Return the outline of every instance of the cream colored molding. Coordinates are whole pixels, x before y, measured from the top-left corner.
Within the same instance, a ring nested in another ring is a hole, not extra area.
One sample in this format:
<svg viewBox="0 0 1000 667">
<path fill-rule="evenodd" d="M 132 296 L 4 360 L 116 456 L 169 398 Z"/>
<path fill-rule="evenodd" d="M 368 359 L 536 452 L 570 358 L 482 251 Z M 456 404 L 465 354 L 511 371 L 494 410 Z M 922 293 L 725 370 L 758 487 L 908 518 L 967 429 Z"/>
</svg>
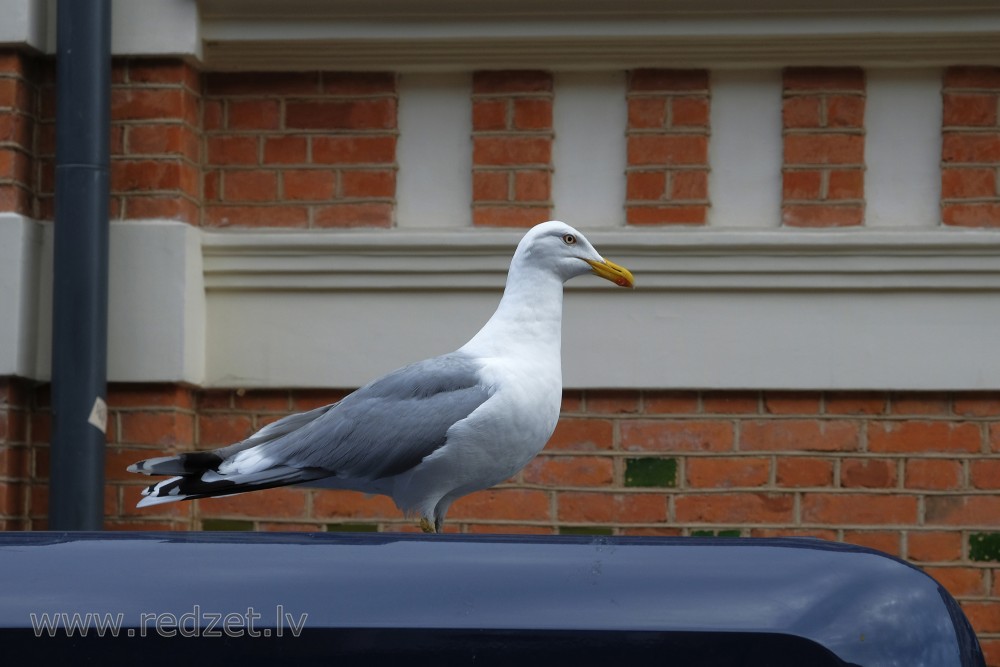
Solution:
<svg viewBox="0 0 1000 667">
<path fill-rule="evenodd" d="M 392 69 L 400 72 L 512 67 L 597 70 L 652 66 L 729 68 L 856 64 L 872 66 L 911 66 L 1000 62 L 996 45 L 1000 29 L 1000 7 L 988 0 L 973 0 L 950 6 L 928 0 L 884 0 L 837 2 L 830 0 L 772 0 L 752 3 L 734 0 L 620 0 L 542 0 L 535 2 L 460 2 L 453 0 L 366 2 L 355 0 L 297 0 L 281 3 L 233 0 L 200 0 L 205 63 L 212 69 Z"/>
</svg>

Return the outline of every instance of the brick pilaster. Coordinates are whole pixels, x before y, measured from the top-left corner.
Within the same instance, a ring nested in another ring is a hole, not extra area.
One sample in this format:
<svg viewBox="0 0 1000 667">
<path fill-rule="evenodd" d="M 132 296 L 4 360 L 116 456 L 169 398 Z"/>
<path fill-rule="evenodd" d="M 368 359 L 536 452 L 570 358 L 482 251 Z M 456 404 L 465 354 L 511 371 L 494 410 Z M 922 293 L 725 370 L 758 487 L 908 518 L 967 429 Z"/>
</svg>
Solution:
<svg viewBox="0 0 1000 667">
<path fill-rule="evenodd" d="M 551 215 L 552 129 L 553 82 L 551 73 L 539 71 L 482 71 L 473 74 L 473 195 L 472 208 L 473 224 L 481 226 L 528 227 L 548 219 Z"/>
<path fill-rule="evenodd" d="M 947 225 L 978 227 L 1000 227 L 1000 120 L 997 115 L 1000 104 L 1000 67 L 952 67 L 946 71 L 943 84 L 942 203 L 942 221 Z"/>
<path fill-rule="evenodd" d="M 787 68 L 783 75 L 784 94 L 782 115 L 783 135 L 783 168 L 782 219 L 785 226 L 812 227 L 856 226 L 864 223 L 864 136 L 865 80 L 864 71 L 858 68 Z"/>
<path fill-rule="evenodd" d="M 626 221 L 634 225 L 687 224 L 705 224 L 708 206 L 709 75 L 705 70 L 675 70 L 643 69 L 630 72 L 628 86 L 627 168 Z"/>
<path fill-rule="evenodd" d="M 35 83 L 32 78 L 32 64 L 23 54 L 13 51 L 0 52 L 0 212 L 11 212 L 29 216 L 34 215 L 33 177 L 34 155 L 34 133 L 37 93 Z"/>
</svg>

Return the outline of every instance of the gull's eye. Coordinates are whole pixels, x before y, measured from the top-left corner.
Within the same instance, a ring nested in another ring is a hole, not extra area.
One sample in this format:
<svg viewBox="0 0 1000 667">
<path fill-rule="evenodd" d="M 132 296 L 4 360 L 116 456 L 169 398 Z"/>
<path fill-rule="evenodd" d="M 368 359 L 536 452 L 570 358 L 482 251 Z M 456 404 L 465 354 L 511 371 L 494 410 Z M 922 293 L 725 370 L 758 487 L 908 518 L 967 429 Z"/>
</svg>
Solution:
<svg viewBox="0 0 1000 667">
<path fill-rule="evenodd" d="M 578 242 L 574 234 L 565 234 L 561 237 L 565 244 L 570 245 L 574 245 Z"/>
</svg>

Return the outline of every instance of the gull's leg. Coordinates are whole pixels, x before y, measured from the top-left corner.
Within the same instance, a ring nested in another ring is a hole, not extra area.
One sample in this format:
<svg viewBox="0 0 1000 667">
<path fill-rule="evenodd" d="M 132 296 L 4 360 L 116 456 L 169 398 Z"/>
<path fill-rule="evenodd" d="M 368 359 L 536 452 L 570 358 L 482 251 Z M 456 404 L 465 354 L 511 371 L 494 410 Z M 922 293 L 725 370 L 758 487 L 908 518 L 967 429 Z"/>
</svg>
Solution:
<svg viewBox="0 0 1000 667">
<path fill-rule="evenodd" d="M 432 533 L 437 532 L 434 527 L 431 523 L 426 517 L 422 517 L 419 524 L 421 529 L 424 533 Z"/>
<path fill-rule="evenodd" d="M 434 532 L 439 533 L 443 532 L 443 517 L 436 517 L 434 524 Z"/>
</svg>

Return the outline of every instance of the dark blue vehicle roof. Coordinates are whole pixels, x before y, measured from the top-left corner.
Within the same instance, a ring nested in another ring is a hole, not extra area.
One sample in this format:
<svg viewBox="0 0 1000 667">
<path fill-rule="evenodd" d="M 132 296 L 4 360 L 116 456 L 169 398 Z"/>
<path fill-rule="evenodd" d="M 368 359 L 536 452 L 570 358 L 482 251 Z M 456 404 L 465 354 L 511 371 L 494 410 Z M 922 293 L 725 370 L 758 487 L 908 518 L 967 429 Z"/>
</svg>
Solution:
<svg viewBox="0 0 1000 667">
<path fill-rule="evenodd" d="M 356 659 L 366 664 L 397 663 L 410 653 L 475 664 L 507 664 L 513 659 L 590 662 L 669 655 L 682 658 L 669 664 L 720 665 L 782 665 L 787 664 L 943 667 L 985 664 L 975 636 L 954 599 L 930 577 L 904 562 L 865 548 L 810 539 L 513 537 L 456 535 L 213 533 L 1 533 L 0 538 L 0 642 L 6 654 L 74 659 L 86 654 L 116 656 L 115 650 L 140 651 L 146 663 L 198 647 L 198 656 L 265 663 L 278 655 L 300 662 Z M 116 614 L 124 621 L 117 639 L 39 634 L 31 627 L 41 614 Z M 257 614 L 258 635 L 213 639 L 156 632 L 150 626 L 158 618 L 187 616 L 189 633 L 218 616 L 248 612 Z M 305 623 L 302 637 L 277 636 L 276 628 Z"/>
</svg>

